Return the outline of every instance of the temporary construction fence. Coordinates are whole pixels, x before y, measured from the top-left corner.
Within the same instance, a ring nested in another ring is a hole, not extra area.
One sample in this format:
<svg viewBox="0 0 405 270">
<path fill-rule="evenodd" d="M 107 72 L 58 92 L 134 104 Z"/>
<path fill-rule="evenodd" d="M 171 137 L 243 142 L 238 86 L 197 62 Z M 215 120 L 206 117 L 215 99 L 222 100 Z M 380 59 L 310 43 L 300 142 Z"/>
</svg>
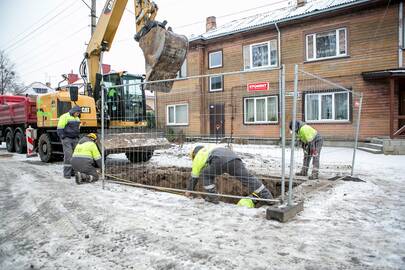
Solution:
<svg viewBox="0 0 405 270">
<path fill-rule="evenodd" d="M 266 202 L 285 201 L 285 188 L 288 187 L 289 203 L 292 203 L 292 187 L 302 180 L 293 180 L 293 174 L 296 170 L 295 160 L 302 158 L 303 154 L 293 148 L 286 152 L 286 141 L 292 139 L 292 146 L 296 145 L 294 135 L 290 139 L 288 131 L 288 122 L 295 119 L 308 120 L 317 112 L 320 117 L 333 115 L 338 122 L 344 124 L 346 129 L 354 128 L 360 120 L 361 98 L 351 90 L 300 69 L 296 68 L 293 78 L 286 78 L 286 68 L 249 69 L 239 71 L 190 76 L 173 79 L 174 83 L 172 91 L 168 93 L 158 92 L 152 93 L 147 90 L 151 84 L 165 83 L 171 80 L 146 82 L 139 76 L 132 77 L 122 84 L 115 84 L 111 81 L 102 83 L 101 119 L 102 117 L 101 141 L 104 161 L 102 171 L 103 186 L 105 178 L 132 185 L 178 193 L 184 193 L 191 174 L 191 159 L 189 155 L 196 145 L 212 146 L 217 145 L 230 149 L 244 161 L 244 166 L 236 160 L 224 164 L 216 160 L 210 160 L 211 164 L 217 162 L 217 171 L 205 169 L 194 194 L 211 195 L 212 188 L 217 187 L 218 196 L 230 202 L 235 202 L 250 195 L 254 191 L 263 196 L 261 183 L 280 199 L 256 198 L 256 200 Z M 304 96 L 314 104 L 311 94 L 319 93 L 318 109 L 311 107 L 309 114 L 296 108 Z M 350 118 L 340 122 L 336 117 L 340 117 L 345 113 L 341 107 L 333 107 L 334 101 L 338 104 L 345 94 L 351 98 L 347 102 Z M 121 137 L 119 142 L 123 146 L 112 145 L 111 137 Z M 349 134 L 357 144 L 358 129 Z M 324 104 L 332 103 L 332 108 L 324 114 Z M 291 163 L 288 186 L 285 180 L 288 175 L 285 170 Z M 355 154 L 351 164 L 343 164 L 348 168 L 353 168 Z M 325 94 L 333 91 L 331 99 Z M 221 177 L 213 178 L 223 173 L 227 173 Z M 342 170 L 338 169 L 337 174 L 343 174 Z"/>
</svg>

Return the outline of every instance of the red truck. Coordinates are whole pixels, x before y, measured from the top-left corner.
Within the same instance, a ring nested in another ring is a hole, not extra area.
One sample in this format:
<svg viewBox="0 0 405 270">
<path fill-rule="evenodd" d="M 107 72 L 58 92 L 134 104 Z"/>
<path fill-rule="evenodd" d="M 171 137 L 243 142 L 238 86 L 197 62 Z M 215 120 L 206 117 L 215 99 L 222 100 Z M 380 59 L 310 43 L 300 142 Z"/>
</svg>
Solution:
<svg viewBox="0 0 405 270">
<path fill-rule="evenodd" d="M 36 99 L 28 96 L 12 96 L 0 95 L 0 143 L 5 142 L 8 152 L 26 153 L 26 143 L 25 132 L 26 128 L 30 126 L 36 128 L 37 124 L 36 103 Z"/>
</svg>

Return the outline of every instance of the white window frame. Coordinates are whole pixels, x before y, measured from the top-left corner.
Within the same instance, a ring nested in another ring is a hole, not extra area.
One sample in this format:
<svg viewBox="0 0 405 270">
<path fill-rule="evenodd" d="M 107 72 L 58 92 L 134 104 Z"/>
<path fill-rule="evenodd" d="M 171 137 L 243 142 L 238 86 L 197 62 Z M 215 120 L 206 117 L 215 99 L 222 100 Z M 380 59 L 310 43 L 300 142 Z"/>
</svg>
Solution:
<svg viewBox="0 0 405 270">
<path fill-rule="evenodd" d="M 210 70 L 212 68 L 218 68 L 223 66 L 223 57 L 222 50 L 218 50 L 220 51 L 210 52 L 208 57 L 209 61 L 209 66 Z M 214 65 L 216 66 L 211 65 L 211 56 L 216 54 L 220 54 L 220 57 L 221 61 L 220 65 Z"/>
<path fill-rule="evenodd" d="M 244 70 L 260 69 L 263 69 L 271 67 L 277 67 L 278 65 L 278 60 L 277 58 L 276 60 L 276 64 L 272 65 L 271 64 L 271 41 L 276 41 L 276 44 L 278 44 L 278 40 L 277 39 L 273 39 L 265 42 L 256 43 L 248 45 L 246 46 L 249 46 L 249 54 L 250 59 L 249 64 L 250 67 L 247 69 L 244 66 Z M 269 64 L 267 66 L 253 67 L 253 57 L 252 50 L 253 46 L 261 45 L 265 44 L 268 46 L 268 62 Z M 277 51 L 276 56 L 278 58 L 278 45 L 276 45 L 276 50 Z"/>
<path fill-rule="evenodd" d="M 184 126 L 189 124 L 189 107 L 188 103 L 183 103 L 181 104 L 171 104 L 166 106 L 166 125 L 169 126 Z M 187 108 L 187 122 L 183 123 L 176 123 L 176 107 L 179 106 L 184 106 L 184 104 Z M 169 123 L 169 108 L 172 107 L 174 108 L 174 123 Z"/>
<path fill-rule="evenodd" d="M 180 70 L 177 73 L 176 78 L 186 78 L 187 76 L 187 58 L 186 58 L 181 66 Z M 182 70 L 183 72 L 183 69 L 185 74 L 183 74 Z"/>
<path fill-rule="evenodd" d="M 224 84 L 223 80 L 224 80 L 222 75 L 213 75 L 215 76 L 210 76 L 209 79 L 209 92 L 220 92 L 224 90 L 223 87 L 223 82 Z M 221 77 L 221 88 L 219 89 L 213 89 L 211 88 L 212 84 L 211 79 L 214 77 Z"/>
<path fill-rule="evenodd" d="M 350 123 L 350 117 L 351 113 L 350 108 L 350 93 L 347 91 L 338 91 L 336 92 L 329 92 L 315 93 L 311 93 L 305 94 L 305 122 L 310 123 Z M 348 111 L 347 119 L 337 120 L 335 118 L 335 94 L 339 94 L 340 93 L 346 93 L 347 97 L 347 113 Z M 318 120 L 311 120 L 307 119 L 308 105 L 308 96 L 318 96 Z M 327 95 L 332 95 L 332 115 L 333 119 L 322 119 L 322 96 L 326 96 Z"/>
<path fill-rule="evenodd" d="M 278 96 L 274 95 L 271 95 L 267 96 L 247 97 L 245 97 L 243 102 L 244 120 L 244 124 L 277 124 L 279 119 L 278 112 L 279 109 Z M 270 120 L 264 121 L 256 121 L 257 117 L 257 114 L 256 103 L 258 99 L 265 99 L 265 114 L 267 119 L 268 117 L 268 110 L 267 112 L 268 104 L 268 99 L 271 98 L 275 98 L 276 100 L 277 111 L 276 116 L 277 117 L 276 121 L 268 121 Z M 254 121 L 248 121 L 247 118 L 247 100 L 251 100 L 253 99 L 254 101 Z"/>
<path fill-rule="evenodd" d="M 306 47 L 306 61 L 314 61 L 326 59 L 331 59 L 343 57 L 348 56 L 348 40 L 347 29 L 348 28 L 345 27 L 341 28 L 335 29 L 336 37 L 336 56 L 322 57 L 317 58 L 316 53 L 316 38 L 317 34 L 327 32 L 331 32 L 334 30 L 328 30 L 317 33 L 313 33 L 306 35 L 305 41 Z M 340 40 L 339 31 L 344 29 L 345 33 L 345 47 L 346 49 L 344 54 L 340 54 Z M 308 53 L 309 49 L 308 42 L 310 38 L 312 38 L 313 44 L 313 58 L 308 58 Z"/>
</svg>

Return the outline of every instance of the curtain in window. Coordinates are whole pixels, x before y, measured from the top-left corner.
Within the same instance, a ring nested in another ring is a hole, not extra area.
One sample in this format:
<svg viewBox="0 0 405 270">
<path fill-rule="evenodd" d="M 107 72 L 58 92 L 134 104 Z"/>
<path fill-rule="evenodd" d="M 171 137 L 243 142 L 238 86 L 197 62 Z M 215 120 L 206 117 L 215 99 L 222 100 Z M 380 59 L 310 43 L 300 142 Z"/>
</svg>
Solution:
<svg viewBox="0 0 405 270">
<path fill-rule="evenodd" d="M 256 121 L 266 121 L 266 112 L 265 99 L 256 99 Z"/>
<path fill-rule="evenodd" d="M 278 119 L 277 101 L 277 98 L 273 97 L 269 97 L 267 100 L 267 121 L 277 121 Z"/>
<path fill-rule="evenodd" d="M 268 57 L 269 49 L 267 44 L 262 44 L 260 45 L 256 45 L 252 46 L 252 62 L 253 67 L 269 66 Z"/>
<path fill-rule="evenodd" d="M 168 107 L 168 123 L 175 123 L 174 120 L 174 107 Z"/>
<path fill-rule="evenodd" d="M 245 110 L 246 116 L 246 122 L 254 122 L 254 100 L 252 99 L 246 99 L 246 106 Z"/>
<path fill-rule="evenodd" d="M 321 119 L 325 120 L 326 119 L 333 119 L 332 110 L 332 95 L 322 95 L 321 98 Z"/>
<path fill-rule="evenodd" d="M 273 65 L 277 65 L 277 57 L 278 59 L 277 51 L 278 47 L 277 46 L 277 40 L 271 40 L 270 43 L 270 64 Z"/>
<path fill-rule="evenodd" d="M 306 98 L 306 120 L 320 120 L 318 119 L 319 111 L 319 102 L 318 104 L 319 96 L 317 95 L 307 95 Z"/>
<path fill-rule="evenodd" d="M 188 122 L 188 118 L 187 107 L 186 105 L 180 105 L 176 106 L 176 123 L 186 123 Z"/>
<path fill-rule="evenodd" d="M 325 57 L 336 56 L 336 31 L 330 31 L 332 32 L 327 32 L 319 34 L 316 35 L 316 48 L 317 58 L 321 58 Z"/>
<path fill-rule="evenodd" d="M 243 47 L 243 57 L 244 65 L 244 69 L 250 69 L 250 46 L 248 45 Z"/>
<path fill-rule="evenodd" d="M 314 58 L 313 47 L 314 46 L 313 41 L 313 35 L 308 35 L 307 38 L 307 59 L 312 59 Z"/>
<path fill-rule="evenodd" d="M 346 93 L 336 93 L 334 103 L 335 101 L 335 120 L 347 120 L 349 119 L 348 114 L 348 94 Z"/>
<path fill-rule="evenodd" d="M 339 54 L 346 54 L 346 31 L 345 29 L 341 29 L 340 31 L 339 29 Z"/>
</svg>

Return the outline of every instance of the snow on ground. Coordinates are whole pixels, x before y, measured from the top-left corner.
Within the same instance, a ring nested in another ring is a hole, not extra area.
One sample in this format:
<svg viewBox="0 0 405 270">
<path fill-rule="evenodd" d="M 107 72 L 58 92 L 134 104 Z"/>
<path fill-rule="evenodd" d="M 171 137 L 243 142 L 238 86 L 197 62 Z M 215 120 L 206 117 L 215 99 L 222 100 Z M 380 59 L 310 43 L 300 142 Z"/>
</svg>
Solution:
<svg viewBox="0 0 405 270">
<path fill-rule="evenodd" d="M 249 209 L 227 204 L 212 205 L 200 199 L 188 199 L 181 196 L 106 183 L 105 190 L 99 183 L 77 186 L 74 181 L 62 178 L 62 164 L 43 164 L 36 158 L 27 160 L 23 155 L 8 156 L 3 144 L 0 154 L 0 269 L 236 269 L 405 269 L 405 176 L 405 156 L 393 156 L 375 155 L 359 151 L 356 166 L 357 172 L 366 182 L 339 182 L 332 189 L 318 192 L 306 200 L 304 211 L 288 224 L 265 220 L 265 208 Z M 235 151 L 241 154 L 245 162 L 257 168 L 261 161 L 254 163 L 256 159 L 269 159 L 266 165 L 278 162 L 280 149 L 274 146 L 259 146 L 244 145 L 235 147 Z M 190 160 L 186 157 L 192 145 L 185 145 L 181 150 L 174 148 L 159 151 L 150 163 L 158 165 L 190 166 Z M 336 170 L 346 170 L 339 166 L 350 164 L 352 151 L 342 148 L 323 148 L 322 167 L 327 165 Z"/>
</svg>

